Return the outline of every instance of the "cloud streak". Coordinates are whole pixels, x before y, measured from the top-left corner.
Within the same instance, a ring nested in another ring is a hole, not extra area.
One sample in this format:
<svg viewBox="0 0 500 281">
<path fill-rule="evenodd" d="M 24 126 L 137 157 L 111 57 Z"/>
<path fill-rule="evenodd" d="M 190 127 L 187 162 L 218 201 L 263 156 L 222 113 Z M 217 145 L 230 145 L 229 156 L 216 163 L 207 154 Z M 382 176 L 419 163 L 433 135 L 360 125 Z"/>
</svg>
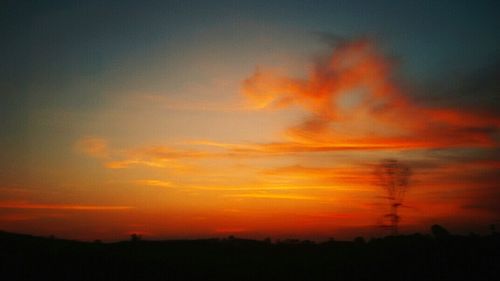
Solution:
<svg viewBox="0 0 500 281">
<path fill-rule="evenodd" d="M 0 203 L 0 209 L 32 209 L 55 210 L 64 210 L 87 211 L 123 211 L 133 209 L 133 207 L 129 206 L 120 206 L 98 205 L 89 205 L 67 204 L 48 204 L 34 203 L 18 201 L 5 201 Z"/>
<path fill-rule="evenodd" d="M 326 200 L 318 197 L 295 194 L 283 194 L 261 193 L 243 193 L 241 194 L 229 194 L 225 197 L 242 198 L 263 199 L 274 199 L 293 200 L 297 200 L 318 201 L 322 201 Z"/>
<path fill-rule="evenodd" d="M 142 180 L 137 180 L 133 183 L 144 186 L 163 187 L 171 187 L 172 185 L 172 183 L 171 182 L 153 179 L 146 179 Z"/>
</svg>

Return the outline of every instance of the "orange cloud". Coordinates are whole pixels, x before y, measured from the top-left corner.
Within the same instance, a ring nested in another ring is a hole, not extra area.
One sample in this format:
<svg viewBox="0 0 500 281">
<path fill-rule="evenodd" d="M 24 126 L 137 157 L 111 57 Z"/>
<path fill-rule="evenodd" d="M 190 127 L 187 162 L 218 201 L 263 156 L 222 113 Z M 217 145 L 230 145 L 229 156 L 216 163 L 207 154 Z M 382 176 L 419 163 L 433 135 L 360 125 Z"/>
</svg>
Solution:
<svg viewBox="0 0 500 281">
<path fill-rule="evenodd" d="M 84 138 L 75 144 L 78 150 L 87 155 L 95 158 L 104 159 L 104 167 L 111 169 L 124 169 L 133 166 L 144 166 L 156 168 L 161 168 L 184 169 L 188 167 L 181 163 L 180 159 L 195 159 L 208 157 L 212 155 L 207 152 L 182 149 L 166 146 L 152 146 L 143 148 L 123 150 L 113 149 L 109 148 L 106 140 L 99 138 Z"/>
<path fill-rule="evenodd" d="M 371 182 L 373 177 L 372 172 L 372 167 L 368 166 L 365 168 L 356 166 L 356 167 L 307 167 L 299 165 L 295 165 L 291 166 L 287 166 L 278 168 L 264 170 L 262 174 L 267 176 L 278 177 L 284 177 L 288 179 L 299 180 L 305 180 L 317 184 L 326 185 L 330 189 L 337 190 L 341 189 L 340 186 L 348 186 L 347 190 L 354 191 L 366 191 L 372 189 L 371 186 L 366 187 Z M 332 187 L 333 184 L 336 187 Z"/>
<path fill-rule="evenodd" d="M 135 181 L 136 184 L 141 185 L 147 186 L 164 187 L 170 187 L 173 185 L 169 182 L 160 180 L 150 179 L 147 179 L 143 180 L 139 180 Z"/>
<path fill-rule="evenodd" d="M 114 158 L 122 158 L 119 160 L 107 161 L 104 166 L 111 169 L 121 169 L 136 165 L 148 166 L 150 167 L 161 168 L 184 169 L 188 167 L 180 162 L 181 159 L 196 159 L 208 157 L 210 154 L 206 152 L 182 149 L 165 146 L 153 146 L 149 147 L 130 150 L 123 152 Z"/>
<path fill-rule="evenodd" d="M 305 109 L 308 115 L 303 122 L 289 128 L 284 132 L 289 142 L 279 145 L 267 143 L 266 148 L 296 150 L 328 150 L 356 148 L 367 149 L 401 149 L 451 147 L 493 147 L 499 144 L 492 135 L 500 128 L 500 119 L 496 116 L 489 116 L 448 108 L 432 108 L 417 104 L 410 99 L 392 77 L 392 63 L 378 52 L 370 40 L 358 40 L 337 46 L 331 55 L 315 63 L 306 78 L 292 78 L 257 69 L 253 75 L 243 82 L 242 91 L 255 109 L 272 108 L 276 109 L 292 105 L 300 106 Z"/>
<path fill-rule="evenodd" d="M 310 200 L 321 201 L 326 200 L 321 198 L 313 196 L 309 196 L 297 194 L 287 194 L 265 193 L 244 193 L 242 194 L 229 194 L 225 196 L 228 197 L 244 198 L 265 199 L 275 199 L 296 200 Z"/>
<path fill-rule="evenodd" d="M 85 205 L 63 204 L 47 204 L 33 203 L 21 201 L 5 201 L 0 203 L 0 208 L 5 209 L 34 209 L 57 210 L 65 210 L 88 211 L 118 211 L 129 210 L 134 207 L 128 206 L 117 206 L 95 205 Z"/>
<path fill-rule="evenodd" d="M 109 169 L 124 169 L 136 166 L 144 166 L 154 168 L 167 168 L 180 171 L 189 169 L 191 167 L 183 160 L 213 158 L 254 157 L 268 157 L 298 153 L 338 151 L 344 150 L 385 149 L 399 148 L 411 145 L 425 145 L 412 143 L 403 140 L 399 143 L 390 143 L 382 141 L 378 143 L 362 142 L 354 143 L 350 142 L 342 143 L 334 143 L 305 141 L 299 142 L 291 141 L 267 143 L 247 143 L 243 144 L 219 142 L 206 140 L 188 141 L 186 144 L 201 147 L 213 147 L 220 150 L 208 151 L 205 149 L 186 149 L 167 146 L 154 146 L 137 149 L 123 150 L 116 150 L 112 153 L 108 153 L 104 166 Z"/>
<path fill-rule="evenodd" d="M 355 143 L 349 141 L 334 143 L 329 143 L 326 141 L 315 141 L 301 139 L 296 141 L 293 140 L 287 141 L 267 143 L 255 143 L 239 144 L 208 141 L 198 141 L 194 143 L 198 145 L 210 146 L 227 149 L 222 153 L 214 153 L 210 155 L 211 157 L 252 156 L 273 156 L 297 153 L 316 152 L 342 151 L 349 150 L 366 150 L 389 149 L 397 149 L 411 146 L 415 147 L 419 146 L 423 147 L 427 147 L 428 142 L 424 141 L 419 143 L 405 140 L 401 140 L 398 142 L 391 138 L 392 143 L 380 139 L 375 142 L 371 142 L 368 140 Z"/>
</svg>

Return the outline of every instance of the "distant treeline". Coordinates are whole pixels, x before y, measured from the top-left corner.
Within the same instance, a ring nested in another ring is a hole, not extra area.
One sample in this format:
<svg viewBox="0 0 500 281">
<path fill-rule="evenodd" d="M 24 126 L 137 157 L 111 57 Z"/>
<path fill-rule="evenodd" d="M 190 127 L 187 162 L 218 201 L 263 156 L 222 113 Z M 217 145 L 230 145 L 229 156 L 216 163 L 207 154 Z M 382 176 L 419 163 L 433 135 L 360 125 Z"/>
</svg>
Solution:
<svg viewBox="0 0 500 281">
<path fill-rule="evenodd" d="M 432 235 L 413 234 L 373 239 L 366 241 L 361 237 L 351 241 L 331 241 L 320 243 L 297 240 L 287 240 L 272 243 L 269 239 L 262 241 L 235 238 L 194 240 L 158 241 L 143 240 L 138 236 L 133 236 L 130 241 L 111 243 L 73 241 L 0 232 L 0 278 L 6 280 L 165 280 L 353 280 L 385 280 L 389 279 L 408 280 L 438 279 L 443 280 L 486 279 L 497 280 L 500 276 L 500 235 L 494 232 L 487 236 L 470 235 L 466 236 L 451 235 L 441 226 L 432 226 Z"/>
</svg>

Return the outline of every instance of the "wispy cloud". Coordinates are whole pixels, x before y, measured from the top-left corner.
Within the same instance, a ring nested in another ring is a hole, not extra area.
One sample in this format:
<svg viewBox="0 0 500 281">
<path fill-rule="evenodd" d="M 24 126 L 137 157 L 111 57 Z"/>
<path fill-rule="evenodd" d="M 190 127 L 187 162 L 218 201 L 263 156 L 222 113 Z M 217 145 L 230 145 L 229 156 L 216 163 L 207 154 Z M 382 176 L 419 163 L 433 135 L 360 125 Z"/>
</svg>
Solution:
<svg viewBox="0 0 500 281">
<path fill-rule="evenodd" d="M 299 165 L 294 165 L 290 166 L 287 166 L 262 170 L 261 174 L 268 177 L 273 177 L 286 178 L 292 180 L 303 180 L 329 189 L 338 190 L 342 189 L 342 186 L 348 186 L 347 190 L 356 191 L 365 191 L 371 188 L 366 187 L 372 180 L 372 167 L 369 165 L 364 166 L 334 167 L 311 167 Z"/>
<path fill-rule="evenodd" d="M 153 179 L 145 179 L 141 180 L 138 180 L 134 181 L 134 183 L 139 185 L 146 186 L 165 187 L 171 187 L 172 185 L 172 183 L 171 182 Z"/>
<path fill-rule="evenodd" d="M 76 142 L 75 147 L 79 152 L 92 157 L 99 158 L 105 158 L 109 156 L 108 142 L 105 138 L 91 137 L 84 137 Z"/>
<path fill-rule="evenodd" d="M 278 74 L 258 68 L 251 77 L 245 80 L 242 86 L 242 92 L 257 109 L 271 108 L 278 109 L 295 105 L 303 108 L 309 115 L 300 123 L 287 129 L 285 133 L 287 137 L 286 149 L 321 149 L 325 150 L 344 149 L 413 149 L 447 147 L 491 147 L 499 144 L 492 135 L 500 128 L 500 116 L 442 107 L 430 107 L 415 103 L 394 80 L 392 72 L 392 62 L 378 52 L 372 41 L 364 39 L 337 45 L 331 54 L 315 62 L 307 78 L 294 78 Z M 276 146 L 267 143 L 267 148 Z"/>
<path fill-rule="evenodd" d="M 295 200 L 306 200 L 311 201 L 309 200 L 318 201 L 324 201 L 325 199 L 313 196 L 309 196 L 296 194 L 285 194 L 263 193 L 242 193 L 240 194 L 229 194 L 224 196 L 228 197 L 243 198 L 265 199 L 274 199 Z"/>
<path fill-rule="evenodd" d="M 123 151 L 115 156 L 116 160 L 108 161 L 105 163 L 105 167 L 112 169 L 120 169 L 127 168 L 131 166 L 146 166 L 156 168 L 168 168 L 180 170 L 188 168 L 187 165 L 181 162 L 182 159 L 197 159 L 209 157 L 211 153 L 200 151 L 183 149 L 166 146 L 151 146 L 148 147 Z"/>
<path fill-rule="evenodd" d="M 87 211 L 121 211 L 133 209 L 133 207 L 129 206 L 102 205 L 89 205 L 67 204 L 47 204 L 35 203 L 19 201 L 5 201 L 0 203 L 0 209 L 34 209 L 57 210 L 64 210 Z"/>
<path fill-rule="evenodd" d="M 123 149 L 112 148 L 108 147 L 107 141 L 101 138 L 85 138 L 78 140 L 75 145 L 80 151 L 91 157 L 102 159 L 104 167 L 111 169 L 123 169 L 135 166 L 143 166 L 155 168 L 169 168 L 179 170 L 188 168 L 186 164 L 181 163 L 181 159 L 205 158 L 210 156 L 210 153 L 201 151 L 182 149 L 169 146 L 152 146 L 139 148 Z"/>
</svg>

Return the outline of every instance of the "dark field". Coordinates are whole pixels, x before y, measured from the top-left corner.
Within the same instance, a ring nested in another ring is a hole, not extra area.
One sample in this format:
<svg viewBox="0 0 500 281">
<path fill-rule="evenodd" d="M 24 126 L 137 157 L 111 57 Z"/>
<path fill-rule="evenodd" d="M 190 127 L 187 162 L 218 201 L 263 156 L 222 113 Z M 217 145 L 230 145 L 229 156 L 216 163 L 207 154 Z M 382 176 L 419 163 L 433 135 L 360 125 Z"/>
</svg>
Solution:
<svg viewBox="0 0 500 281">
<path fill-rule="evenodd" d="M 238 238 L 172 241 L 149 241 L 137 239 L 118 243 L 82 242 L 38 237 L 0 232 L 0 270 L 2 279 L 52 280 L 57 279 L 86 280 L 231 280 L 336 280 L 357 279 L 361 280 L 384 279 L 418 280 L 425 279 L 455 280 L 460 279 L 498 279 L 500 275 L 500 235 L 495 233 L 487 236 L 454 236 L 438 230 L 432 235 L 410 235 L 389 237 L 367 241 L 360 238 L 350 241 L 332 241 L 321 243 L 293 240 L 278 242 L 247 240 Z"/>
</svg>

